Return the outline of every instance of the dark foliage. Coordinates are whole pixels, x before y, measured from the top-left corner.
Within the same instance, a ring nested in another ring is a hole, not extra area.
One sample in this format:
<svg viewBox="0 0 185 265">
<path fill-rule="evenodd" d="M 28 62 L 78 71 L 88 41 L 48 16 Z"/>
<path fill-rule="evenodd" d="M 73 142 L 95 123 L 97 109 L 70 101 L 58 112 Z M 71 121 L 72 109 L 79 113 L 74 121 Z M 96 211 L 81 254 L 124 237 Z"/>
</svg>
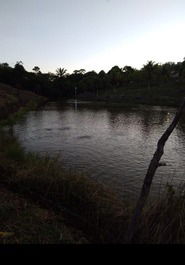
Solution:
<svg viewBox="0 0 185 265">
<path fill-rule="evenodd" d="M 40 95 L 48 97 L 51 99 L 66 98 L 73 98 L 77 96 L 84 98 L 103 98 L 115 95 L 122 97 L 128 89 L 145 88 L 151 89 L 154 87 L 168 87 L 176 89 L 177 87 L 181 87 L 185 85 L 185 59 L 181 62 L 168 62 L 163 64 L 159 64 L 149 60 L 140 70 L 135 69 L 130 66 L 125 66 L 121 68 L 117 66 L 112 67 L 106 74 L 103 70 L 98 73 L 94 71 L 87 72 L 83 69 L 75 70 L 72 74 L 68 74 L 66 69 L 62 68 L 56 69 L 56 73 L 42 73 L 38 66 L 33 67 L 33 72 L 28 72 L 24 67 L 22 61 L 18 61 L 13 68 L 7 63 L 0 63 L 0 82 L 11 85 L 17 88 L 31 91 Z"/>
</svg>

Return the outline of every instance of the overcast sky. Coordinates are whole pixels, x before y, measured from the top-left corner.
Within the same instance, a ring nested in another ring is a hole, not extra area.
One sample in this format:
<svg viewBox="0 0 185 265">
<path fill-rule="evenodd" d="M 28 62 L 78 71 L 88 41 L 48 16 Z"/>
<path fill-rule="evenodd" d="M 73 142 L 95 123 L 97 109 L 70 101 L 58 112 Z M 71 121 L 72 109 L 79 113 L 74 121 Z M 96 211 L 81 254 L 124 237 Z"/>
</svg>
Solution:
<svg viewBox="0 0 185 265">
<path fill-rule="evenodd" d="M 76 69 L 84 68 L 88 71 L 93 70 L 98 71 L 103 70 L 107 71 L 115 65 L 122 67 L 126 65 L 130 65 L 139 69 L 149 60 L 161 63 L 169 61 L 182 61 L 185 56 L 185 0 L 0 0 L 0 62 L 8 62 L 12 67 L 18 61 L 22 60 L 26 69 L 30 71 L 35 65 L 39 66 L 43 72 L 55 72 L 56 68 L 61 67 L 67 69 L 69 73 Z"/>
</svg>

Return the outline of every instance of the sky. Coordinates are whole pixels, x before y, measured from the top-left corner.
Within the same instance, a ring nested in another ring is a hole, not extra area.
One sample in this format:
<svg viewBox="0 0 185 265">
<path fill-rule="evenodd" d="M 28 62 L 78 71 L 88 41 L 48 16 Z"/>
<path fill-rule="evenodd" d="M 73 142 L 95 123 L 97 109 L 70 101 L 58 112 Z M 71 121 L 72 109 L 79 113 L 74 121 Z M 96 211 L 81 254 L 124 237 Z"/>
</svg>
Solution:
<svg viewBox="0 0 185 265">
<path fill-rule="evenodd" d="M 95 70 L 97 72 L 103 70 L 106 72 L 116 65 L 123 68 L 126 64 L 139 69 L 150 60 L 160 63 L 182 61 L 185 56 L 185 0 L 0 0 L 0 63 L 7 62 L 13 67 L 17 61 L 22 61 L 26 70 L 31 71 L 35 65 L 39 66 L 42 72 L 55 72 L 58 67 L 67 69 L 69 73 L 83 68 L 87 71 Z"/>
</svg>

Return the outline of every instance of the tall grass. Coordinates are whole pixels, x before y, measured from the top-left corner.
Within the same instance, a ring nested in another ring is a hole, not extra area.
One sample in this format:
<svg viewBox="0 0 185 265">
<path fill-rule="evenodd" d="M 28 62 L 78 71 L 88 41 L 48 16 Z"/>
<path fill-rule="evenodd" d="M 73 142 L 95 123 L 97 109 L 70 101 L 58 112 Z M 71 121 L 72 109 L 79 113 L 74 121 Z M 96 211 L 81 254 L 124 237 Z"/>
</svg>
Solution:
<svg viewBox="0 0 185 265">
<path fill-rule="evenodd" d="M 125 243 L 125 234 L 133 212 L 133 204 L 129 205 L 119 200 L 116 195 L 107 188 L 97 183 L 91 178 L 78 174 L 68 172 L 63 169 L 62 164 L 57 158 L 41 157 L 35 154 L 25 152 L 14 137 L 1 133 L 0 138 L 0 167 L 1 171 L 0 178 L 0 183 L 2 183 L 11 189 L 21 194 L 44 207 L 63 213 L 67 223 L 83 231 L 87 236 L 90 242 L 101 243 Z M 169 244 L 176 243 L 178 244 L 185 243 L 185 186 L 181 186 L 181 188 L 175 191 L 171 185 L 167 185 L 166 190 L 162 197 L 151 202 L 145 207 L 143 214 L 140 220 L 139 226 L 134 236 L 134 243 L 144 244 Z"/>
<path fill-rule="evenodd" d="M 64 211 L 68 216 L 68 222 L 69 221 L 86 231 L 92 239 L 98 242 L 118 242 L 121 235 L 119 230 L 120 224 L 123 228 L 125 225 L 125 216 L 127 216 L 127 209 L 119 199 L 110 191 L 108 189 L 97 183 L 94 180 L 83 175 L 66 172 L 59 161 L 55 159 L 47 157 L 40 157 L 37 155 L 24 152 L 13 137 L 5 137 L 0 146 L 2 158 L 0 164 L 3 173 L 1 176 L 0 182 L 1 182 L 18 192 L 40 203 L 46 207 L 50 207 L 58 211 Z M 112 233 L 113 230 L 118 230 L 118 233 Z"/>
<path fill-rule="evenodd" d="M 162 244 L 185 244 L 185 186 L 182 186 L 178 189 L 174 189 L 171 185 L 167 184 L 166 189 L 162 197 L 158 200 L 156 200 L 152 203 L 145 209 L 140 225 L 140 227 L 135 238 L 135 242 L 139 243 Z"/>
</svg>

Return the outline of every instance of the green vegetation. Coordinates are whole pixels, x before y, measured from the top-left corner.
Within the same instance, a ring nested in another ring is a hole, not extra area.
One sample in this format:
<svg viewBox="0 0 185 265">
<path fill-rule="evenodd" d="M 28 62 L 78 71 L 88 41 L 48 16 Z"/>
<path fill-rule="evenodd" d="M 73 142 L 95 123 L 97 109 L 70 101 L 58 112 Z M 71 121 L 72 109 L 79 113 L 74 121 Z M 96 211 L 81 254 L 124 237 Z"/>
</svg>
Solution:
<svg viewBox="0 0 185 265">
<path fill-rule="evenodd" d="M 33 67 L 32 72 L 27 72 L 21 61 L 16 63 L 14 67 L 10 67 L 7 63 L 0 63 L 0 82 L 11 85 L 21 90 L 31 91 L 37 94 L 56 100 L 76 97 L 80 99 L 108 102 L 106 103 L 118 102 L 124 104 L 141 104 L 164 105 L 170 105 L 177 106 L 185 91 L 184 87 L 185 83 L 185 59 L 181 62 L 169 62 L 162 64 L 156 63 L 152 61 L 148 61 L 140 70 L 128 66 L 120 67 L 116 66 L 112 67 L 106 74 L 103 70 L 97 73 L 95 71 L 87 72 L 84 69 L 76 70 L 70 75 L 65 68 L 60 68 L 56 69 L 56 73 L 42 73 L 38 66 Z"/>
<path fill-rule="evenodd" d="M 63 169 L 61 164 L 58 160 L 27 153 L 22 149 L 13 137 L 1 134 L 0 151 L 0 160 L 1 176 L 0 183 L 9 190 L 0 198 L 0 210 L 1 230 L 13 233 L 12 236 L 2 238 L 2 242 L 27 243 L 33 242 L 36 243 L 124 243 L 125 235 L 131 216 L 134 205 L 129 205 L 117 199 L 115 195 L 106 188 L 85 176 L 67 172 Z M 185 193 L 184 186 L 176 192 L 169 184 L 164 195 L 159 199 L 149 203 L 145 209 L 138 228 L 134 237 L 134 243 L 166 244 L 177 243 L 185 243 L 185 231 L 184 227 L 185 219 Z M 64 231 L 64 240 L 60 242 L 60 231 Z M 19 195 L 18 199 L 11 199 Z M 43 223 L 44 217 L 47 220 Z"/>
<path fill-rule="evenodd" d="M 31 92 L 18 89 L 6 84 L 0 83 L 0 126 L 5 125 L 12 124 L 29 110 L 37 108 L 39 106 L 44 103 L 47 99 L 41 96 L 39 96 Z"/>
<path fill-rule="evenodd" d="M 77 174 L 74 172 L 68 172 L 63 169 L 62 164 L 57 158 L 42 157 L 25 151 L 11 132 L 11 126 L 9 126 L 9 131 L 5 131 L 2 126 L 0 133 L 0 242 L 4 244 L 9 243 L 39 243 L 43 244 L 52 243 L 119 243 L 125 243 L 125 235 L 133 212 L 134 204 L 129 204 L 120 200 L 118 197 L 107 188 L 87 176 Z M 145 208 L 137 230 L 134 236 L 134 243 L 147 243 L 158 244 L 185 243 L 185 190 L 183 186 L 177 192 L 169 184 L 164 195 L 159 199 L 149 203 Z M 28 97 L 27 103 L 22 105 L 15 94 L 13 97 L 11 87 L 8 87 L 9 91 L 6 97 L 1 97 L 1 108 L 3 105 L 6 113 L 3 118 L 9 117 L 7 115 L 15 112 L 14 108 L 7 111 L 6 106 L 9 106 L 9 101 L 17 104 L 18 113 L 11 116 L 10 125 L 27 110 L 41 103 L 46 99 L 39 97 L 36 100 L 36 96 L 31 93 Z M 30 97 L 35 97 L 34 106 Z M 20 90 L 20 97 L 25 98 Z M 0 88 L 0 92 L 4 90 Z"/>
<path fill-rule="evenodd" d="M 88 235 L 88 239 L 93 242 L 117 242 L 117 237 L 121 237 L 119 231 L 112 233 L 111 230 L 117 230 L 119 226 L 124 224 L 120 224 L 123 208 L 125 212 L 122 219 L 124 219 L 126 215 L 126 207 L 123 207 L 123 203 L 118 200 L 114 194 L 95 182 L 93 180 L 82 175 L 78 175 L 67 172 L 62 168 L 61 163 L 56 159 L 46 158 L 41 158 L 36 155 L 25 153 L 24 151 L 13 137 L 1 134 L 0 151 L 1 161 L 0 159 L 1 176 L 0 183 L 14 191 L 20 194 L 26 198 L 38 203 L 43 207 L 54 210 L 58 213 L 62 212 L 68 219 L 67 221 L 76 228 L 81 230 Z"/>
<path fill-rule="evenodd" d="M 57 214 L 50 209 L 43 208 L 38 205 L 27 200 L 22 196 L 11 191 L 6 188 L 1 186 L 0 191 L 0 243 L 3 244 L 75 244 L 88 243 L 81 231 L 77 230 L 70 226 L 66 226 L 64 223 L 64 218 L 62 214 Z"/>
</svg>

